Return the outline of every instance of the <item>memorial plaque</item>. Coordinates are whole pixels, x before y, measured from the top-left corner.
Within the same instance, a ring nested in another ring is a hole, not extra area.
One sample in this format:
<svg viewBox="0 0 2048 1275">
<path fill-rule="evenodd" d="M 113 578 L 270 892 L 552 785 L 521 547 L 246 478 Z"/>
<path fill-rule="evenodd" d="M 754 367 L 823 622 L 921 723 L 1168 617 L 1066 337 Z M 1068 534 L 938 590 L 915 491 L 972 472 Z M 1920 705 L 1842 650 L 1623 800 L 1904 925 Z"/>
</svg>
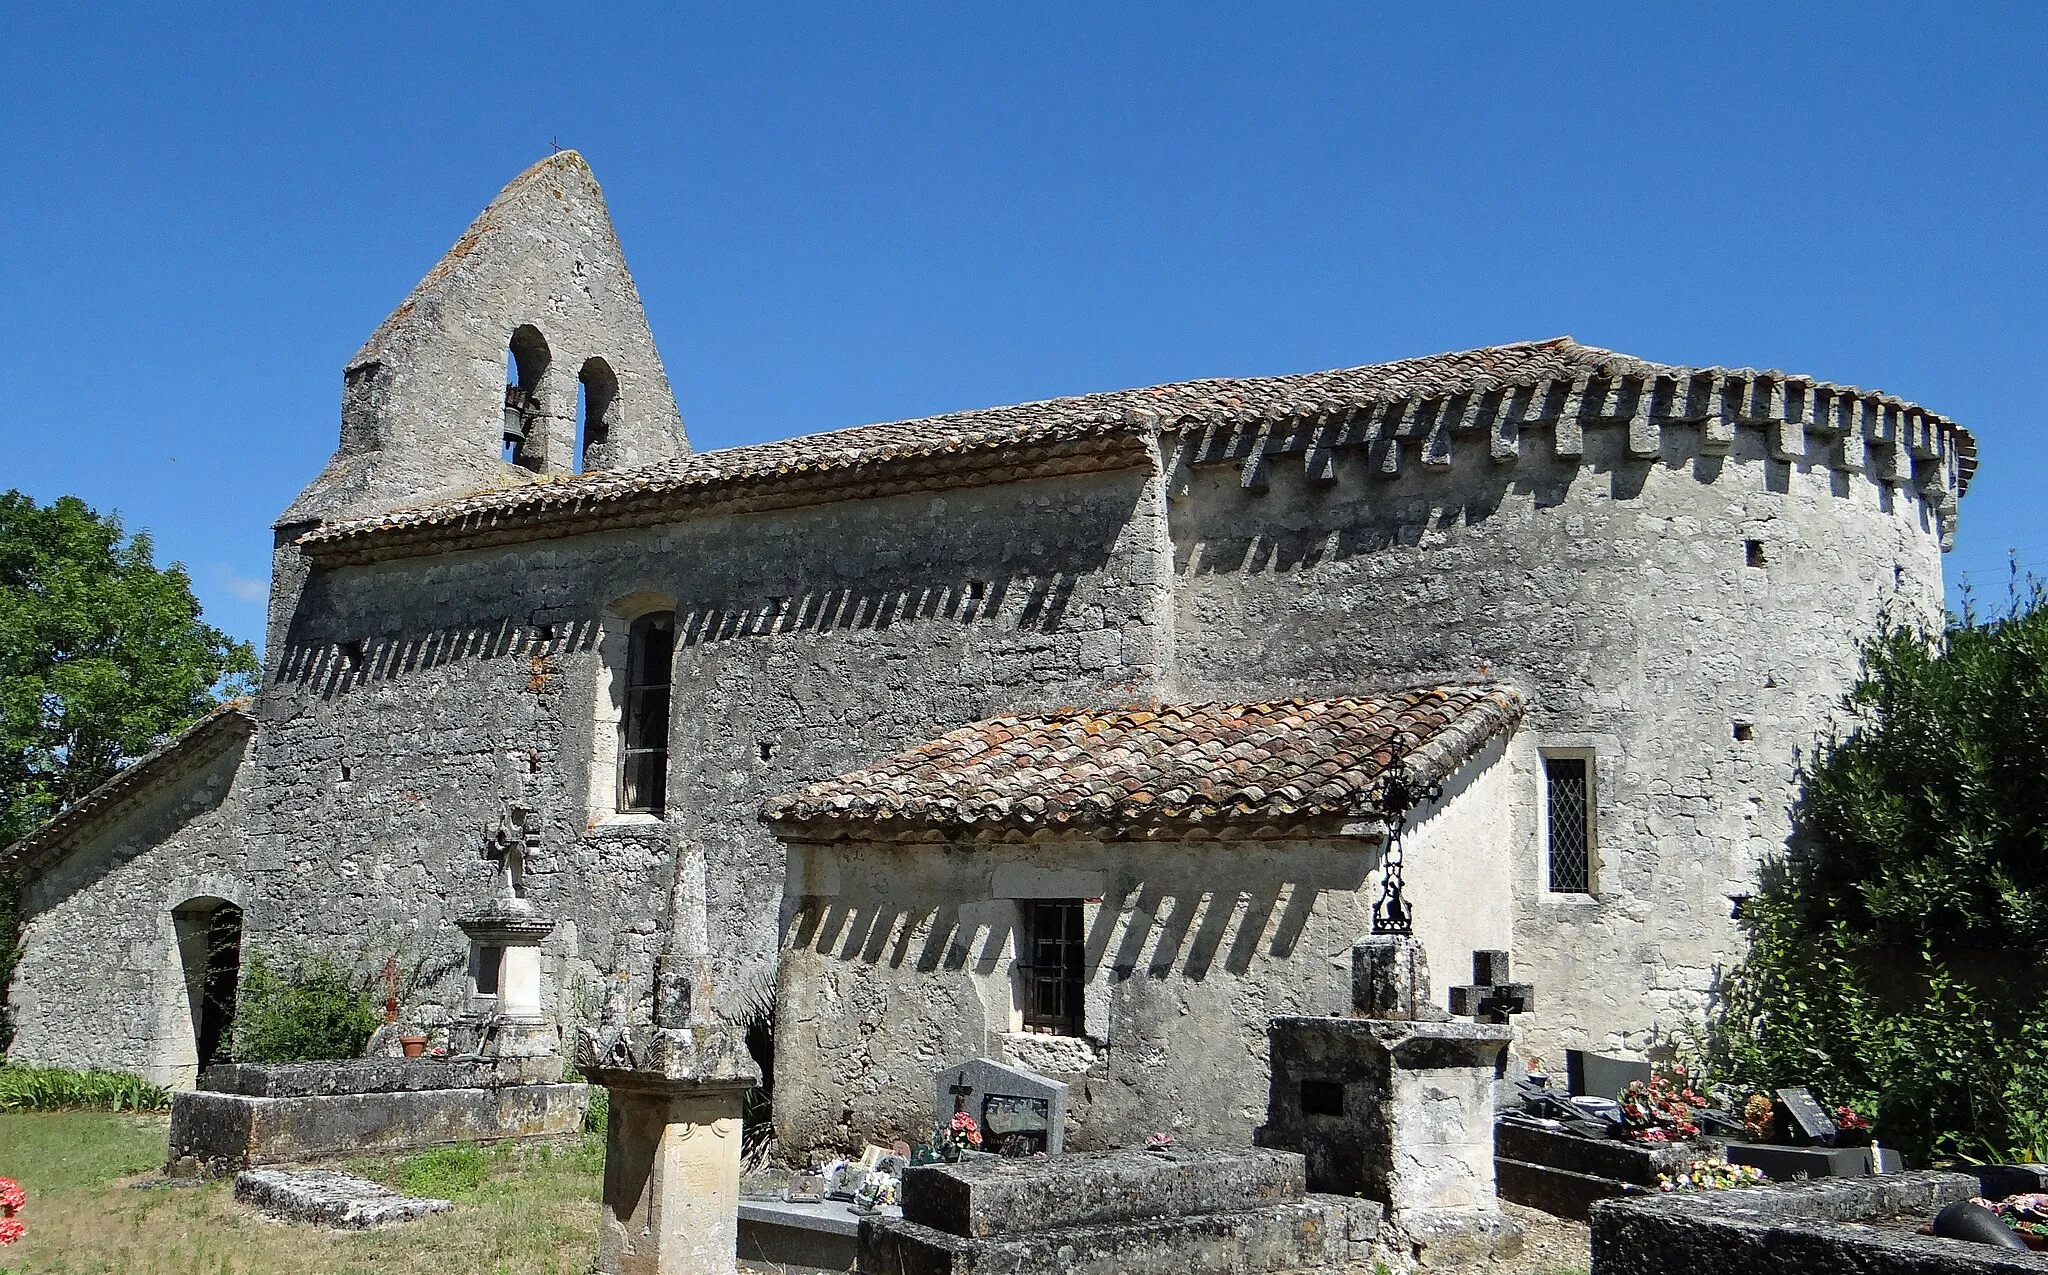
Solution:
<svg viewBox="0 0 2048 1275">
<path fill-rule="evenodd" d="M 1790 1118 L 1796 1141 L 1824 1146 L 1832 1145 L 1837 1135 L 1837 1127 L 1808 1089 L 1800 1086 L 1775 1090 L 1775 1096 Z"/>
<path fill-rule="evenodd" d="M 1585 1095 L 1617 1100 L 1632 1081 L 1647 1082 L 1652 1078 L 1652 1068 L 1648 1063 L 1600 1055 L 1593 1052 L 1567 1049 L 1566 1053 L 1567 1093 L 1574 1096 Z"/>
<path fill-rule="evenodd" d="M 969 1113 L 983 1132 L 983 1151 L 1012 1154 L 1063 1153 L 1069 1086 L 1026 1070 L 985 1059 L 973 1059 L 949 1065 L 935 1075 L 935 1123 L 942 1126 L 958 1112 Z"/>
</svg>

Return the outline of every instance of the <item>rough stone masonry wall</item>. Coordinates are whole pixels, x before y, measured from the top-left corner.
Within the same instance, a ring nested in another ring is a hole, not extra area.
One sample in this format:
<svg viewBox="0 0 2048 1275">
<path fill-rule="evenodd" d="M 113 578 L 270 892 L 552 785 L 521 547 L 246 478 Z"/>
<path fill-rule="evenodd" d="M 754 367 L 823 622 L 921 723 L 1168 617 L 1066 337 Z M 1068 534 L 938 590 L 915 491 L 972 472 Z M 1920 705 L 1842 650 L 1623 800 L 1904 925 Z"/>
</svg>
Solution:
<svg viewBox="0 0 2048 1275">
<path fill-rule="evenodd" d="M 781 906 L 781 850 L 755 817 L 763 796 L 827 777 L 998 709 L 1122 694 L 1158 681 L 1163 529 L 1138 515 L 1144 476 L 1132 473 L 836 505 L 767 516 L 718 516 L 668 527 L 315 573 L 308 581 L 276 682 L 261 702 L 269 855 L 293 888 L 277 924 L 335 946 L 409 943 L 408 950 L 447 962 L 462 950 L 450 918 L 489 888 L 481 847 L 509 801 L 540 811 L 541 849 L 528 863 L 528 893 L 562 920 L 546 944 L 548 1000 L 564 1020 L 591 1017 L 614 975 L 626 973 L 636 1003 L 660 945 L 677 844 L 687 839 L 705 850 L 709 931 L 722 997 L 772 982 Z M 672 599 L 679 617 L 667 819 L 606 815 L 612 777 L 592 761 L 616 715 L 600 697 L 614 601 Z M 460 981 L 452 964 L 434 994 L 450 1004 Z"/>
<path fill-rule="evenodd" d="M 1178 588 L 1176 694 L 1189 699 L 1280 696 L 1431 676 L 1488 676 L 1521 684 L 1532 701 L 1511 758 L 1538 786 L 1542 747 L 1592 747 L 1598 808 L 1595 896 L 1552 895 L 1543 876 L 1540 820 L 1531 809 L 1516 826 L 1516 976 L 1535 980 L 1540 1010 L 1523 1020 L 1525 1051 L 1552 1056 L 1564 1046 L 1639 1050 L 1697 1015 L 1718 972 L 1742 950 L 1731 898 L 1753 890 L 1759 861 L 1787 844 L 1796 763 L 1838 720 L 1839 700 L 1858 672 L 1857 646 L 1886 614 L 1933 620 L 1942 599 L 1938 520 L 1911 483 L 1883 484 L 1871 459 L 1853 473 L 1831 469 L 1817 442 L 1802 461 L 1771 460 L 1764 434 L 1744 425 L 1727 455 L 1702 455 L 1693 429 L 1664 429 L 1656 457 L 1632 456 L 1626 430 L 1586 430 L 1583 461 L 1528 444 L 1505 464 L 1468 449 L 1451 465 L 1384 475 L 1364 448 L 1338 454 L 1334 482 L 1310 483 L 1299 464 L 1272 464 L 1266 489 L 1247 487 L 1237 466 L 1198 466 L 1170 513 Z M 1760 540 L 1765 565 L 1748 566 L 1747 540 Z M 1461 970 L 1433 952 L 1440 983 Z"/>
<path fill-rule="evenodd" d="M 140 794 L 47 871 L 30 878 L 22 897 L 22 955 L 10 988 L 10 1007 L 17 1030 L 8 1058 L 23 1064 L 107 1067 L 135 1072 L 155 1083 L 185 1088 L 196 1080 L 198 1047 L 172 910 L 194 899 L 248 900 L 242 867 L 249 835 L 236 818 L 251 778 L 246 741 L 238 739 L 201 766 Z"/>
</svg>

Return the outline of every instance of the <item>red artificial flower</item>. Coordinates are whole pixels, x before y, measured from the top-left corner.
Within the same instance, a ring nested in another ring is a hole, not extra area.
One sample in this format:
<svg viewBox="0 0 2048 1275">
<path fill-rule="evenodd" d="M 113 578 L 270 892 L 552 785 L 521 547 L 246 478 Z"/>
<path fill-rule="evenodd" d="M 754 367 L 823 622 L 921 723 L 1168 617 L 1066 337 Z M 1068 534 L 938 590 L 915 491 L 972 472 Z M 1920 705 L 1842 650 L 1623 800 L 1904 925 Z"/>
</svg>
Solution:
<svg viewBox="0 0 2048 1275">
<path fill-rule="evenodd" d="M 25 1233 L 25 1225 L 18 1219 L 10 1217 L 0 1220 L 0 1246 L 11 1245 L 20 1239 Z"/>
<path fill-rule="evenodd" d="M 16 1181 L 0 1176 L 0 1208 L 10 1215 L 24 1207 L 26 1200 L 25 1192 Z"/>
</svg>

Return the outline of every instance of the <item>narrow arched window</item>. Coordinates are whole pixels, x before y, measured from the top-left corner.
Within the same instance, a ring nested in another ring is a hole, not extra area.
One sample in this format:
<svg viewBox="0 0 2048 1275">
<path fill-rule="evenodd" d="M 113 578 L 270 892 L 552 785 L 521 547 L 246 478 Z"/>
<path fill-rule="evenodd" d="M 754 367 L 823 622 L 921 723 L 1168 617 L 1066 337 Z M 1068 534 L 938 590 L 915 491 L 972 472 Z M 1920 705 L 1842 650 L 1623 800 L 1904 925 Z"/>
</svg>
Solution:
<svg viewBox="0 0 2048 1275">
<path fill-rule="evenodd" d="M 641 616 L 630 627 L 626 685 L 622 708 L 618 810 L 662 814 L 665 808 L 675 615 L 666 611 Z"/>
<path fill-rule="evenodd" d="M 586 361 L 579 374 L 577 472 L 584 472 L 609 468 L 612 460 L 610 452 L 614 427 L 617 422 L 619 389 L 616 375 L 603 358 L 593 358 Z"/>
<path fill-rule="evenodd" d="M 538 473 L 545 471 L 547 445 L 541 385 L 552 359 L 545 337 L 533 325 L 522 325 L 513 332 L 508 347 L 503 423 L 503 460 Z"/>
</svg>

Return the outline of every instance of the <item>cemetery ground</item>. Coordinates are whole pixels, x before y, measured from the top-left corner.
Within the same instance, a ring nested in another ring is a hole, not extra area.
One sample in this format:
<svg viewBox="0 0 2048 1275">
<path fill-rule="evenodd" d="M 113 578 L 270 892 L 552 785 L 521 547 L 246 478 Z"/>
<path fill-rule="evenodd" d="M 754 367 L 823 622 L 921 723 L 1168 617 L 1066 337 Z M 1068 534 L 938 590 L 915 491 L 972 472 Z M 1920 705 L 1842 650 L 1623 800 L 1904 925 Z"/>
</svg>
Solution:
<svg viewBox="0 0 2048 1275">
<path fill-rule="evenodd" d="M 408 1275 L 456 1269 L 517 1275 L 583 1275 L 595 1257 L 603 1151 L 601 1135 L 587 1134 L 567 1145 L 467 1148 L 339 1162 L 336 1166 L 409 1193 L 455 1199 L 454 1211 L 400 1225 L 361 1231 L 341 1231 L 274 1221 L 235 1201 L 229 1179 L 184 1186 L 153 1185 L 164 1156 L 168 1119 L 166 1115 L 77 1111 L 0 1115 L 0 1172 L 18 1179 L 29 1193 L 24 1240 L 0 1252 L 0 1271 L 13 1275 Z M 1529 1229 L 1521 1256 L 1488 1269 L 1496 1275 L 1582 1275 L 1588 1268 L 1586 1227 L 1509 1204 L 1508 1210 Z"/>
</svg>

